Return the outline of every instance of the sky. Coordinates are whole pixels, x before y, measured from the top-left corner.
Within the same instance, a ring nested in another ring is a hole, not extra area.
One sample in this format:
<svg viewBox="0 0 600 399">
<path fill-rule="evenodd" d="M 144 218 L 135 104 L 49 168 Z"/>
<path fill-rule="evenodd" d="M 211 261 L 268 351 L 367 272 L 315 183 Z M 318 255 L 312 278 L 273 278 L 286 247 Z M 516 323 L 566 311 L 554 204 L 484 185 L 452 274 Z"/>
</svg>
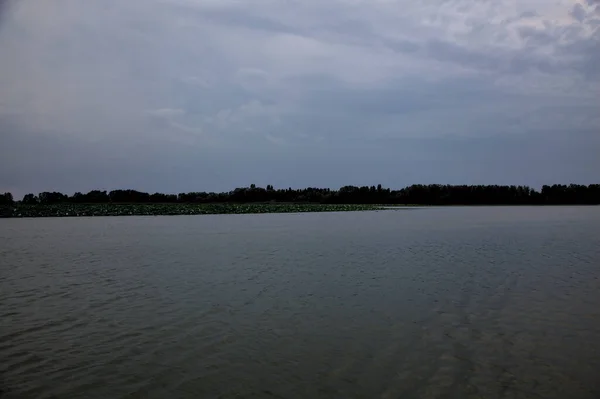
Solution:
<svg viewBox="0 0 600 399">
<path fill-rule="evenodd" d="M 412 184 L 526 184 L 535 188 L 554 183 L 600 183 L 600 0 L 157 0 L 0 0 L 0 191 L 10 191 L 18 197 L 29 192 L 56 191 L 67 192 L 129 188 L 152 192 L 225 191 L 252 184 L 280 187 L 339 187 L 345 185 L 382 185 L 396 189 Z"/>
</svg>

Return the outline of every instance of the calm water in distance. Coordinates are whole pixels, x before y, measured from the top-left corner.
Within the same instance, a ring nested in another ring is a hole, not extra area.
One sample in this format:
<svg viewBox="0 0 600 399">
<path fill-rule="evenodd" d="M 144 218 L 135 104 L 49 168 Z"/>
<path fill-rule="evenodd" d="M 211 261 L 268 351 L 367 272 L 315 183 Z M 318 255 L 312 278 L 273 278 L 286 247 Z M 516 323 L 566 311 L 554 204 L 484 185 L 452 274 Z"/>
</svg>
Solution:
<svg viewBox="0 0 600 399">
<path fill-rule="evenodd" d="M 28 219 L 0 220 L 0 387 L 3 398 L 563 398 L 599 398 L 600 390 L 600 207 L 452 207 L 351 213 Z"/>
</svg>

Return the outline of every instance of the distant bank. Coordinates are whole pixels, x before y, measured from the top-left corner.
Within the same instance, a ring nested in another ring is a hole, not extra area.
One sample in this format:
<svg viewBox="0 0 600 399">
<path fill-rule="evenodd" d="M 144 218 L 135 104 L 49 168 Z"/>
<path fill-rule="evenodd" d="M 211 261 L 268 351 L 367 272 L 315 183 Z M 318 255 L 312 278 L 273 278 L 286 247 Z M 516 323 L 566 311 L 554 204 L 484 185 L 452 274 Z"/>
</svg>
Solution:
<svg viewBox="0 0 600 399">
<path fill-rule="evenodd" d="M 16 201 L 10 193 L 0 194 L 0 215 L 7 217 L 24 216 L 118 215 L 139 214 L 159 215 L 182 214 L 254 213 L 326 211 L 381 209 L 378 204 L 395 205 L 409 204 L 433 206 L 463 205 L 600 205 L 600 184 L 582 185 L 545 185 L 539 191 L 527 186 L 489 185 L 413 185 L 397 190 L 376 186 L 344 186 L 337 190 L 325 188 L 277 189 L 270 185 L 263 188 L 253 184 L 248 187 L 238 188 L 228 192 L 192 192 L 176 194 L 148 193 L 135 190 L 117 190 L 109 191 L 93 190 L 87 193 L 77 192 L 70 196 L 59 192 L 42 192 L 38 194 L 28 194 Z"/>
</svg>

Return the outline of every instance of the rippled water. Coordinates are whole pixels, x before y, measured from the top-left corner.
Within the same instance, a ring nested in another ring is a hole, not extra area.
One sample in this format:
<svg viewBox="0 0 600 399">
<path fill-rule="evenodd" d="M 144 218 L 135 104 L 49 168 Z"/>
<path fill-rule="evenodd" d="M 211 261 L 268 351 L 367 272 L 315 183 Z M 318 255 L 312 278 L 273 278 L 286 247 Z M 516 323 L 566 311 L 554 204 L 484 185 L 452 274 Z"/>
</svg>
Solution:
<svg viewBox="0 0 600 399">
<path fill-rule="evenodd" d="M 0 220 L 0 387 L 3 398 L 260 398 L 599 398 L 600 390 L 600 207 L 534 207 L 462 208 L 456 207 L 356 213 Z"/>
</svg>

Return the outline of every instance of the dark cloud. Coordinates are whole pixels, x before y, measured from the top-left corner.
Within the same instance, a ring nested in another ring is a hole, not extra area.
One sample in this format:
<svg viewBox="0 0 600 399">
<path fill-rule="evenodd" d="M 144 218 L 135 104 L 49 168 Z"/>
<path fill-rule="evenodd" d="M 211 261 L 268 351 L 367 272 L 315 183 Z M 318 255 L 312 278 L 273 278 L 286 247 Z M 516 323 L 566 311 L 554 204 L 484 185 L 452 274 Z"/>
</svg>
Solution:
<svg viewBox="0 0 600 399">
<path fill-rule="evenodd" d="M 522 19 L 538 17 L 539 15 L 537 12 L 529 10 L 530 11 L 526 11 L 520 14 L 519 18 Z"/>
<path fill-rule="evenodd" d="M 585 1 L 588 6 L 592 8 L 592 11 L 596 13 L 596 14 L 600 14 L 600 0 L 587 0 Z"/>
<path fill-rule="evenodd" d="M 407 40 L 393 40 L 389 39 L 383 41 L 387 46 L 395 51 L 402 53 L 413 53 L 418 51 L 422 47 L 418 43 Z"/>
<path fill-rule="evenodd" d="M 562 69 L 569 68 L 569 65 L 553 58 L 539 56 L 527 49 L 519 51 L 507 52 L 497 49 L 493 51 L 477 51 L 451 42 L 435 40 L 427 44 L 427 53 L 429 57 L 442 61 L 459 64 L 467 68 L 485 71 L 492 71 L 498 73 L 521 74 L 533 70 L 548 73 L 556 73 Z M 523 28 L 519 30 L 520 35 L 525 39 L 533 41 L 529 46 L 542 45 L 550 42 L 555 39 L 546 33 L 530 28 Z"/>
<path fill-rule="evenodd" d="M 555 41 L 556 37 L 548 31 L 539 29 L 535 27 L 527 26 L 523 26 L 518 28 L 518 32 L 521 38 L 525 40 L 528 44 L 535 45 L 546 45 Z"/>
<path fill-rule="evenodd" d="M 570 13 L 571 16 L 580 22 L 582 22 L 585 18 L 587 16 L 587 12 L 586 12 L 581 4 L 578 3 L 574 5 L 574 6 Z"/>
<path fill-rule="evenodd" d="M 590 80 L 590 82 L 598 81 L 600 77 L 600 30 L 596 28 L 596 33 L 592 36 L 585 39 L 578 40 L 565 44 L 561 44 L 557 46 L 557 52 L 563 56 L 567 57 L 571 57 L 575 59 L 572 65 L 576 70 L 580 72 L 583 77 Z M 600 96 L 599 92 L 595 93 Z"/>
<path fill-rule="evenodd" d="M 245 10 L 217 9 L 203 9 L 200 11 L 192 7 L 187 14 L 188 18 L 192 17 L 200 23 L 213 23 L 245 28 L 253 30 L 268 32 L 302 33 L 302 31 L 292 26 L 280 22 L 275 19 L 268 18 L 258 15 L 253 14 L 252 9 Z"/>
<path fill-rule="evenodd" d="M 600 122 L 598 115 L 600 33 L 594 12 L 600 10 L 598 1 L 565 2 L 509 1 L 360 2 L 282 1 L 230 2 L 139 0 L 46 0 L 1 1 L 0 7 L 0 188 L 28 191 L 131 187 L 150 191 L 221 190 L 251 183 L 282 186 L 362 184 L 380 183 L 395 186 L 419 182 L 539 184 L 567 180 L 581 183 L 597 178 Z"/>
</svg>

